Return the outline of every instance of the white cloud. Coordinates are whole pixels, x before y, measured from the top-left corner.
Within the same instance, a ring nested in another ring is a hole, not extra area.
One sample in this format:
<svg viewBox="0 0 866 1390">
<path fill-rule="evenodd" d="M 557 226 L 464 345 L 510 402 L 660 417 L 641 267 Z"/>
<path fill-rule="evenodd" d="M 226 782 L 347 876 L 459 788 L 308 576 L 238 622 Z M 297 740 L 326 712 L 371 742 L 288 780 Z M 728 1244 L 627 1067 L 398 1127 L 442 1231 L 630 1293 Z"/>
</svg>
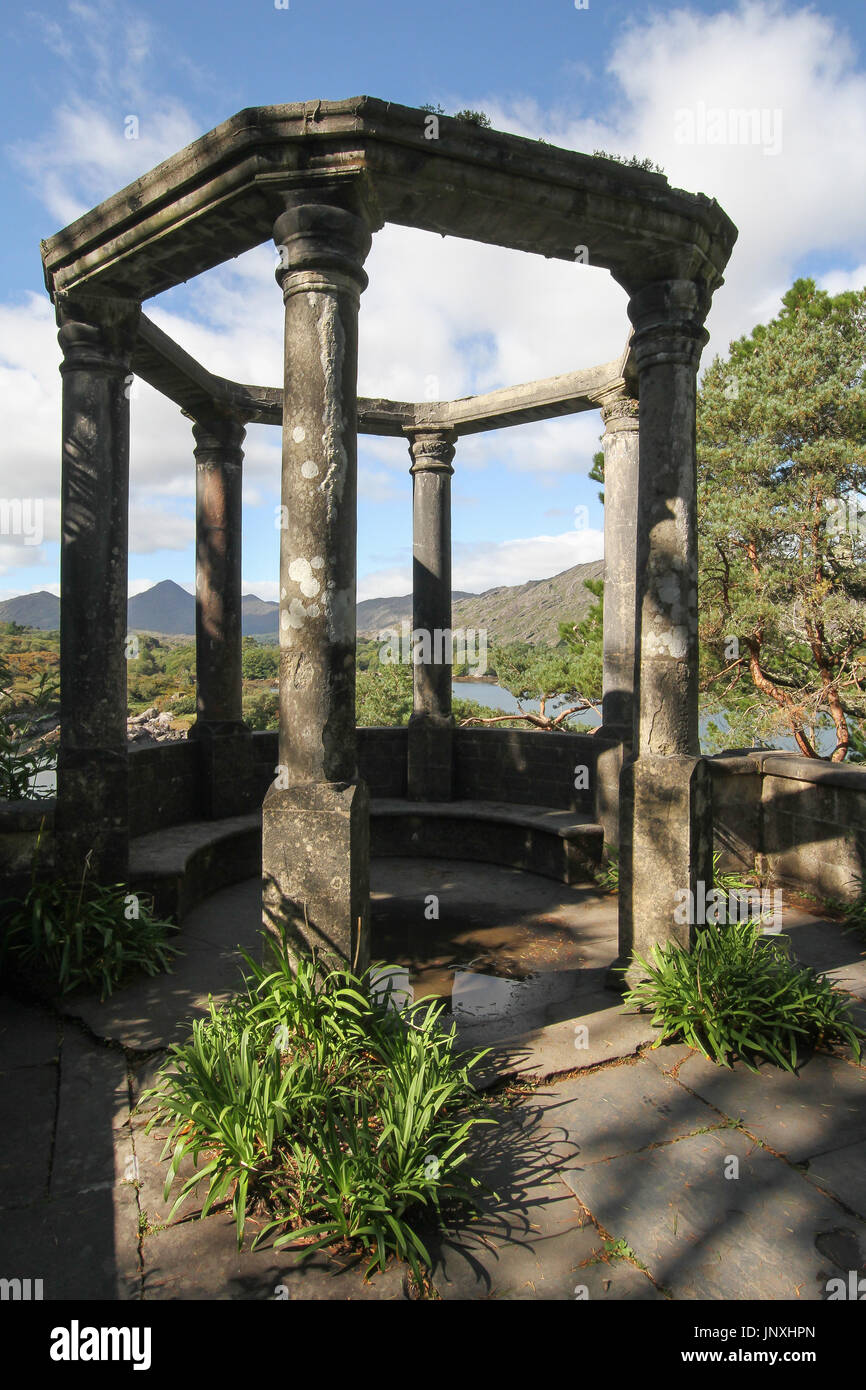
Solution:
<svg viewBox="0 0 866 1390">
<path fill-rule="evenodd" d="M 195 528 L 194 518 L 177 515 L 167 509 L 131 504 L 129 515 L 129 554 L 137 555 L 153 553 L 166 550 L 185 551 L 194 540 Z"/>
<path fill-rule="evenodd" d="M 601 531 L 586 528 L 558 534 L 514 539 L 499 543 L 454 542 L 452 559 L 452 588 L 472 592 L 479 592 L 502 585 L 515 585 L 555 575 L 577 564 L 601 559 L 603 554 L 603 535 Z M 358 599 L 396 596 L 412 591 L 412 564 L 378 569 L 359 580 Z"/>
<path fill-rule="evenodd" d="M 412 568 L 411 564 L 403 566 L 397 566 L 372 572 L 358 580 L 357 597 L 359 602 L 366 599 L 401 596 L 412 592 Z"/>
<path fill-rule="evenodd" d="M 866 222 L 866 76 L 840 23 L 815 11 L 746 1 L 713 15 L 686 9 L 651 13 L 618 30 L 607 72 L 617 88 L 603 119 L 574 118 L 573 110 L 548 110 L 533 101 L 464 93 L 462 103 L 485 106 L 497 126 L 587 151 L 597 147 L 653 158 L 665 167 L 671 184 L 716 197 L 741 231 L 709 321 L 713 336 L 704 360 L 775 312 L 796 271 L 815 252 L 827 268 L 817 279 L 831 293 L 865 284 L 861 231 Z M 625 295 L 605 272 L 390 225 L 375 236 L 360 319 L 360 393 L 402 399 L 451 398 L 617 358 L 628 332 Z M 92 91 L 61 101 L 45 130 L 16 149 L 43 200 L 63 222 L 201 133 L 189 110 L 173 97 L 147 97 L 144 78 L 155 44 L 146 20 L 119 28 L 115 10 L 101 0 L 75 0 L 78 25 L 43 24 L 45 42 L 58 53 L 66 42 L 87 48 L 94 74 Z M 211 370 L 245 382 L 281 383 L 283 314 L 271 247 L 261 247 L 148 304 L 147 312 Z M 59 488 L 60 388 L 55 325 L 48 301 L 33 294 L 21 304 L 0 306 L 0 387 L 4 397 L 5 491 L 20 477 L 55 507 Z M 195 485 L 191 430 L 175 406 L 139 382 L 133 390 L 133 547 L 184 549 L 193 534 L 187 506 Z M 462 477 L 471 474 L 473 494 L 534 482 L 587 471 L 602 427 L 593 414 L 459 440 L 453 498 L 459 506 Z M 588 557 L 574 540 L 551 535 L 455 550 L 455 586 L 473 589 L 553 573 Z M 781 151 L 767 156 L 761 146 L 678 143 L 677 111 L 703 108 L 779 110 L 782 120 Z M 363 437 L 359 443 L 361 496 L 375 499 L 411 494 L 405 441 Z M 279 500 L 280 431 L 252 425 L 246 440 L 245 497 L 249 506 Z M 412 571 L 402 566 L 376 571 L 362 581 L 366 595 L 407 592 Z M 139 102 L 140 139 L 125 140 L 122 117 Z"/>
<path fill-rule="evenodd" d="M 844 292 L 854 290 L 858 291 L 866 287 L 866 263 L 862 263 L 850 271 L 833 271 L 816 278 L 819 287 L 834 296 Z"/>
<path fill-rule="evenodd" d="M 88 100 L 80 99 L 59 103 L 48 129 L 36 139 L 14 142 L 7 148 L 11 157 L 61 228 L 190 142 L 200 133 L 188 112 L 178 102 L 170 101 L 132 111 L 122 106 L 111 116 Z M 136 138 L 128 138 L 126 131 L 137 130 Z M 137 127 L 128 123 L 128 117 L 136 117 Z"/>
<path fill-rule="evenodd" d="M 515 585 L 555 575 L 575 565 L 603 558 L 603 532 L 587 528 L 553 535 L 518 538 L 500 543 L 455 543 L 452 564 L 452 582 L 454 588 L 477 592 L 500 585 Z"/>
</svg>

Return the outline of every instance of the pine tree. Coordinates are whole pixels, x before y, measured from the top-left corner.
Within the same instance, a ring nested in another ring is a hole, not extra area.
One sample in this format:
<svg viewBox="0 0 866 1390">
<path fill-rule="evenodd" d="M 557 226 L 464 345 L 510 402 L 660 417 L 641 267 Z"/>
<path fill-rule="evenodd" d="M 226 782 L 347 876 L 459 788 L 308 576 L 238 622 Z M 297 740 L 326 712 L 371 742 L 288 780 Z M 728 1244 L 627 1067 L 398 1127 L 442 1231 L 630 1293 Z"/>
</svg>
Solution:
<svg viewBox="0 0 866 1390">
<path fill-rule="evenodd" d="M 836 733 L 833 761 L 843 761 L 852 747 L 851 723 L 866 718 L 866 387 L 864 376 L 866 290 L 831 296 L 809 280 L 798 280 L 785 296 L 779 316 L 732 344 L 727 361 L 717 357 L 704 375 L 698 406 L 700 613 L 704 707 L 726 710 L 733 730 L 755 738 L 790 731 L 802 753 L 816 758 L 815 728 L 831 725 Z"/>
</svg>

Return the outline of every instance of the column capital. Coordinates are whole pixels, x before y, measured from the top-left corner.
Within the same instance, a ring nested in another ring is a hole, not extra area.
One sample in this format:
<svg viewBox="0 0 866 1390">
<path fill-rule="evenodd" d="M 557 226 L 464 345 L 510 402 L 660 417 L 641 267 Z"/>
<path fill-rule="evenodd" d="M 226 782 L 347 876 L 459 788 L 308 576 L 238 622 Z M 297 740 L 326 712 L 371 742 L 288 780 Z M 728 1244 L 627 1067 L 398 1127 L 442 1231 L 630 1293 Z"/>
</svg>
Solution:
<svg viewBox="0 0 866 1390">
<path fill-rule="evenodd" d="M 442 472 L 452 475 L 454 471 L 451 465 L 454 457 L 457 434 L 453 429 L 427 425 L 404 427 L 404 432 L 407 436 L 412 463 L 409 471 L 413 475 L 420 472 Z"/>
<path fill-rule="evenodd" d="M 366 288 L 369 279 L 362 267 L 372 245 L 372 232 L 368 219 L 357 206 L 350 206 L 351 196 L 334 189 L 303 188 L 285 197 L 286 209 L 274 222 L 273 235 L 280 260 L 275 274 L 286 301 L 294 292 L 347 290 L 356 297 Z"/>
<path fill-rule="evenodd" d="M 212 455 L 221 459 L 226 453 L 240 453 L 246 434 L 245 422 L 233 416 L 209 416 L 197 419 L 190 416 L 195 443 L 194 454 L 197 462 L 210 462 Z"/>
<path fill-rule="evenodd" d="M 704 323 L 710 302 L 710 295 L 704 286 L 692 280 L 661 280 L 646 285 L 634 294 L 628 304 L 628 314 L 634 328 L 631 344 L 638 373 L 649 367 L 664 364 L 682 365 L 697 369 L 702 349 L 708 338 Z"/>
<path fill-rule="evenodd" d="M 116 298 L 58 292 L 54 300 L 59 342 L 63 353 L 60 372 L 85 370 L 122 375 L 128 374 L 139 325 L 141 309 L 140 302 Z"/>
<path fill-rule="evenodd" d="M 601 413 L 606 435 L 621 430 L 637 430 L 639 425 L 639 401 L 632 397 L 622 394 L 607 399 L 601 403 Z"/>
</svg>

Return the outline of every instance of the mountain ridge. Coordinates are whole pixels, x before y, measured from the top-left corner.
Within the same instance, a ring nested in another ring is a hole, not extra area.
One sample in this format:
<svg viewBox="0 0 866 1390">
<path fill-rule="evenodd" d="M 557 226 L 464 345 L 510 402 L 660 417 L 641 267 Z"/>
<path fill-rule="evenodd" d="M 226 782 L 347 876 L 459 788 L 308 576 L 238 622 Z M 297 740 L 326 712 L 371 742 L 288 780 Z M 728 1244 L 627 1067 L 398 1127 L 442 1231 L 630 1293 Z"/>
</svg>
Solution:
<svg viewBox="0 0 866 1390">
<path fill-rule="evenodd" d="M 452 628 L 487 629 L 489 643 L 519 641 L 553 644 L 558 640 L 558 622 L 563 620 L 580 621 L 594 601 L 583 581 L 603 577 L 604 563 L 600 560 L 576 565 L 549 578 L 527 581 L 520 585 L 498 585 L 477 595 L 464 591 L 452 591 Z M 173 580 L 164 580 L 128 600 L 128 631 L 192 637 L 195 631 L 195 598 Z M 0 601 L 0 622 L 14 622 L 40 630 L 56 630 L 59 625 L 59 597 L 42 590 Z M 358 636 L 376 639 L 383 630 L 412 619 L 412 594 L 363 600 L 357 606 Z M 278 636 L 278 604 L 247 593 L 242 598 L 242 631 L 245 636 Z"/>
</svg>

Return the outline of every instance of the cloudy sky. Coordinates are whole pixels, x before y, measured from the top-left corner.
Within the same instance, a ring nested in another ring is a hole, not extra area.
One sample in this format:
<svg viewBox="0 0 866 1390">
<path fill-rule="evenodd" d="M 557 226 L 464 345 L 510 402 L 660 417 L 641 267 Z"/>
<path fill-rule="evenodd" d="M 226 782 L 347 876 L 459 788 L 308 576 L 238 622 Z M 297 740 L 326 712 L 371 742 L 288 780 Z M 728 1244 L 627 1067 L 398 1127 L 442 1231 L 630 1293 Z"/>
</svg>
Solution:
<svg viewBox="0 0 866 1390">
<path fill-rule="evenodd" d="M 58 586 L 60 377 L 53 311 L 42 283 L 39 241 L 244 106 L 368 94 L 406 104 L 483 109 L 497 128 L 579 150 L 648 156 L 663 167 L 672 185 L 716 197 L 739 228 L 739 240 L 712 309 L 704 362 L 775 311 L 793 279 L 809 274 L 831 291 L 866 285 L 866 8 L 861 0 L 823 0 L 808 6 L 776 0 L 653 6 L 626 0 L 535 0 L 444 0 L 414 6 L 395 0 L 225 0 L 72 0 L 39 9 L 24 0 L 5 17 L 1 184 L 5 231 L 0 280 L 0 499 L 41 508 L 42 526 L 0 536 L 0 597 Z M 628 327 L 624 294 L 605 272 L 387 226 L 374 238 L 361 314 L 360 393 L 402 399 L 451 398 L 607 361 L 623 349 Z M 454 480 L 454 587 L 473 591 L 543 577 L 602 554 L 601 510 L 588 472 L 602 426 L 597 413 L 473 437 L 459 443 Z M 265 246 L 146 304 L 147 312 L 210 369 L 240 380 L 280 384 L 282 309 L 271 247 Z M 189 421 L 139 381 L 132 392 L 132 478 L 129 585 L 137 593 L 164 577 L 193 588 L 193 457 Z M 404 593 L 411 587 L 411 483 L 402 440 L 359 440 L 359 598 Z M 257 425 L 248 430 L 245 475 L 244 589 L 270 599 L 277 594 L 279 432 Z M 759 110 L 763 128 L 754 142 L 709 141 L 714 112 Z"/>
</svg>

